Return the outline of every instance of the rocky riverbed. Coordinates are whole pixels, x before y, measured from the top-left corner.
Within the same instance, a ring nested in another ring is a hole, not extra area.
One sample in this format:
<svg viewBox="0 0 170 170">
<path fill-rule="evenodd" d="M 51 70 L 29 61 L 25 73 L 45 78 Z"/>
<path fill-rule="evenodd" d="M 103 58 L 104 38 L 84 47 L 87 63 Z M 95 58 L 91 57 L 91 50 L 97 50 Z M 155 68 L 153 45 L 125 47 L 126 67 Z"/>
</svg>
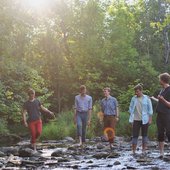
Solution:
<svg viewBox="0 0 170 170">
<path fill-rule="evenodd" d="M 151 140 L 148 145 L 148 152 L 146 156 L 141 156 L 141 142 L 139 142 L 139 147 L 137 152 L 137 156 L 134 157 L 131 153 L 130 148 L 130 141 L 121 137 L 116 137 L 113 149 L 111 150 L 107 142 L 102 142 L 100 137 L 97 137 L 91 140 L 88 140 L 86 145 L 84 147 L 80 147 L 76 144 L 75 140 L 70 137 L 66 137 L 64 140 L 56 141 L 55 140 L 49 141 L 44 141 L 38 144 L 37 151 L 36 152 L 29 148 L 29 141 L 23 141 L 19 143 L 14 146 L 6 147 L 0 147 L 0 169 L 7 170 L 11 170 L 16 169 L 20 170 L 35 169 L 39 170 L 54 169 L 93 169 L 108 170 L 113 169 L 117 170 L 128 169 L 148 169 L 157 170 L 170 169 L 170 158 L 168 146 L 165 147 L 166 155 L 164 159 L 159 159 L 158 157 L 159 155 L 157 143 Z"/>
</svg>

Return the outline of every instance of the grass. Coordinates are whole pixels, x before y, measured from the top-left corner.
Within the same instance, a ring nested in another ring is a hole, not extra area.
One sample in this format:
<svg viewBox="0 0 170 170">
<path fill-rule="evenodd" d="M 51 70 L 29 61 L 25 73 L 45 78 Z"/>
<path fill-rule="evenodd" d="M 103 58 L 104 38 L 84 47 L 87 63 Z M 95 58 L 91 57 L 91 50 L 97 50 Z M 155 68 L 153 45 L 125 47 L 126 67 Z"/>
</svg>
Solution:
<svg viewBox="0 0 170 170">
<path fill-rule="evenodd" d="M 50 123 L 44 125 L 43 128 L 43 132 L 41 138 L 41 139 L 45 140 L 49 139 L 53 140 L 62 139 L 67 136 L 72 136 L 70 137 L 76 138 L 76 127 L 73 122 L 73 116 L 74 118 L 73 112 L 64 112 L 60 114 L 59 114 L 55 120 L 50 122 Z M 117 124 L 116 129 L 116 134 L 117 136 L 121 136 L 130 137 L 132 133 L 131 124 L 129 124 L 129 113 L 125 112 L 121 112 L 120 115 L 120 120 Z M 96 136 L 100 136 L 103 134 L 102 125 L 98 117 L 97 110 L 94 109 L 92 116 L 92 120 L 91 125 L 87 130 L 87 138 L 92 138 Z M 156 137 L 156 132 L 157 130 L 155 122 L 155 118 L 156 116 L 154 114 L 153 118 L 153 122 L 149 129 L 148 135 L 150 139 L 155 139 Z"/>
</svg>

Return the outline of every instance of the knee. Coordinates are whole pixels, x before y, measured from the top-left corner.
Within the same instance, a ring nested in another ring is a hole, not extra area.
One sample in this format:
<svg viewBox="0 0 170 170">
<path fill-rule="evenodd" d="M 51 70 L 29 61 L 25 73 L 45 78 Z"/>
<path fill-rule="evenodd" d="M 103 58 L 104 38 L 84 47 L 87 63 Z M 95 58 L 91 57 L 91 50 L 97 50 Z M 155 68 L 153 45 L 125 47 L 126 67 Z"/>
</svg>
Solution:
<svg viewBox="0 0 170 170">
<path fill-rule="evenodd" d="M 170 131 L 168 131 L 167 130 L 166 135 L 168 139 L 168 142 L 170 142 Z"/>
</svg>

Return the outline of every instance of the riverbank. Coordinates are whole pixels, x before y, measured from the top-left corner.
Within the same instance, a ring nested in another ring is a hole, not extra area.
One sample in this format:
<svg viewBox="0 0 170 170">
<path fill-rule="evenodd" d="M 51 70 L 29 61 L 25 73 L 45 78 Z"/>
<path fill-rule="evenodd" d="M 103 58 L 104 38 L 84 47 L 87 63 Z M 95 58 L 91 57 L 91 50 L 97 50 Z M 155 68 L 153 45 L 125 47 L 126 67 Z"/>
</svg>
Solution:
<svg viewBox="0 0 170 170">
<path fill-rule="evenodd" d="M 159 154 L 158 149 L 157 142 L 151 140 L 148 144 L 148 152 L 146 157 L 141 156 L 141 140 L 139 141 L 139 145 L 136 158 L 131 154 L 130 145 L 130 141 L 123 137 L 116 137 L 113 149 L 111 151 L 108 142 L 102 142 L 100 136 L 90 140 L 87 140 L 87 144 L 83 147 L 79 147 L 74 139 L 70 137 L 66 137 L 65 139 L 57 141 L 55 140 L 49 140 L 38 143 L 37 152 L 36 152 L 29 148 L 29 141 L 22 141 L 14 146 L 8 147 L 0 147 L 0 168 L 4 170 L 15 169 L 15 170 L 28 169 L 52 169 L 50 170 L 57 169 L 102 169 L 106 170 L 113 169 L 117 170 L 122 169 L 150 169 L 154 170 L 163 169 L 170 169 L 170 162 L 169 149 L 165 148 L 166 154 L 165 159 L 158 159 Z"/>
</svg>

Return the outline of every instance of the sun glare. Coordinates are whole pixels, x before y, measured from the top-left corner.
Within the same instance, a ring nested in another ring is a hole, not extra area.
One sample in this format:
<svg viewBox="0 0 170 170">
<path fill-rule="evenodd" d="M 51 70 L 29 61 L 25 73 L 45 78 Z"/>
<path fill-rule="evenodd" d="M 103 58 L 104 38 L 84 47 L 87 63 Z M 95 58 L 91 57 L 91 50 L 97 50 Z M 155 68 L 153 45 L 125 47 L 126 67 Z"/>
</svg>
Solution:
<svg viewBox="0 0 170 170">
<path fill-rule="evenodd" d="M 22 3 L 25 8 L 29 8 L 37 11 L 41 11 L 47 8 L 48 8 L 48 7 L 50 3 L 49 2 L 51 1 L 47 0 L 22 0 Z"/>
<path fill-rule="evenodd" d="M 26 0 L 28 1 L 28 5 L 29 5 L 35 8 L 40 8 L 46 6 L 48 1 L 46 0 Z"/>
</svg>

